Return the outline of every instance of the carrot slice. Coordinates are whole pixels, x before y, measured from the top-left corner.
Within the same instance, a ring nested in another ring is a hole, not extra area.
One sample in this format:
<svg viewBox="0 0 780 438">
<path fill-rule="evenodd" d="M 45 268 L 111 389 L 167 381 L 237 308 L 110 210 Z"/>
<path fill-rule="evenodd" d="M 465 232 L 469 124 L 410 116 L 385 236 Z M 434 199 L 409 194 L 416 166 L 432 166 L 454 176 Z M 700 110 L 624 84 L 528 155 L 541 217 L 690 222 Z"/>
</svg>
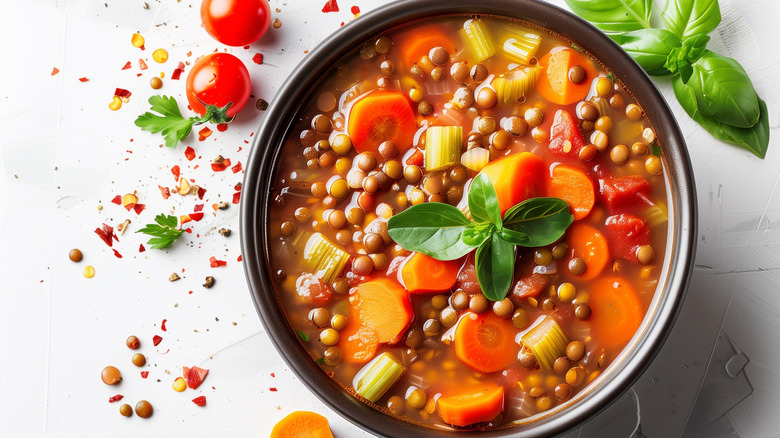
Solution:
<svg viewBox="0 0 780 438">
<path fill-rule="evenodd" d="M 584 273 L 578 276 L 579 279 L 588 280 L 595 278 L 604 268 L 607 264 L 610 256 L 607 241 L 603 234 L 592 226 L 579 222 L 575 222 L 568 228 L 566 240 L 570 250 L 570 257 L 578 257 L 584 260 L 586 265 L 586 269 Z"/>
<path fill-rule="evenodd" d="M 441 261 L 420 253 L 415 252 L 407 258 L 401 268 L 401 277 L 404 287 L 411 293 L 435 293 L 441 291 L 450 290 L 457 280 L 461 264 L 459 260 Z"/>
<path fill-rule="evenodd" d="M 544 184 L 547 167 L 541 158 L 529 152 L 523 152 L 510 155 L 490 163 L 480 171 L 489 177 L 496 191 L 502 215 L 510 208 L 523 200 L 534 197 L 544 196 L 545 191 Z"/>
<path fill-rule="evenodd" d="M 428 55 L 431 49 L 438 47 L 442 47 L 446 49 L 450 55 L 454 55 L 458 51 L 452 41 L 452 35 L 446 34 L 437 26 L 426 26 L 417 29 L 414 33 L 409 35 L 409 37 L 399 42 L 398 47 L 403 47 L 402 60 L 407 71 L 424 56 Z"/>
<path fill-rule="evenodd" d="M 495 418 L 503 411 L 504 405 L 504 389 L 501 385 L 492 388 L 488 388 L 480 391 L 445 397 L 440 397 L 437 402 L 439 414 L 443 422 L 456 426 L 466 426 L 477 423 L 489 421 Z"/>
<path fill-rule="evenodd" d="M 594 184 L 584 171 L 571 166 L 559 165 L 553 169 L 550 190 L 550 196 L 559 198 L 569 203 L 573 213 L 574 220 L 578 220 L 582 219 L 588 215 L 593 207 L 595 202 L 595 191 Z"/>
<path fill-rule="evenodd" d="M 516 357 L 519 346 L 515 343 L 515 336 L 517 332 L 510 320 L 500 318 L 490 311 L 482 314 L 471 313 L 460 319 L 456 329 L 454 339 L 456 355 L 460 361 L 476 371 L 486 373 L 498 371 L 508 367 Z"/>
<path fill-rule="evenodd" d="M 624 346 L 636 332 L 643 318 L 643 309 L 640 299 L 630 283 L 621 277 L 609 276 L 595 281 L 589 289 L 590 296 L 589 303 L 592 312 L 589 321 L 594 338 L 607 348 L 618 348 Z"/>
<path fill-rule="evenodd" d="M 395 142 L 401 155 L 412 146 L 417 127 L 415 116 L 408 99 L 403 93 L 394 91 L 372 91 L 359 98 L 352 106 L 349 112 L 347 127 L 348 133 L 357 152 L 371 151 L 379 156 L 378 147 L 382 142 L 390 140 Z"/>
<path fill-rule="evenodd" d="M 345 362 L 352 363 L 366 363 L 374 357 L 379 346 L 379 338 L 375 330 L 361 322 L 354 312 L 348 319 L 347 326 L 341 331 L 338 345 L 342 352 L 342 358 Z"/>
<path fill-rule="evenodd" d="M 274 426 L 270 434 L 270 438 L 334 438 L 329 426 L 327 418 L 317 413 L 305 411 L 295 411 L 282 419 Z"/>
<path fill-rule="evenodd" d="M 536 84 L 536 90 L 546 99 L 554 103 L 565 105 L 573 103 L 586 97 L 591 87 L 592 80 L 596 78 L 598 74 L 590 59 L 584 55 L 570 48 L 562 47 L 556 47 L 538 61 L 543 68 L 542 73 Z M 570 69 L 577 65 L 584 67 L 586 74 L 584 80 L 578 84 L 571 82 L 568 73 Z"/>
</svg>

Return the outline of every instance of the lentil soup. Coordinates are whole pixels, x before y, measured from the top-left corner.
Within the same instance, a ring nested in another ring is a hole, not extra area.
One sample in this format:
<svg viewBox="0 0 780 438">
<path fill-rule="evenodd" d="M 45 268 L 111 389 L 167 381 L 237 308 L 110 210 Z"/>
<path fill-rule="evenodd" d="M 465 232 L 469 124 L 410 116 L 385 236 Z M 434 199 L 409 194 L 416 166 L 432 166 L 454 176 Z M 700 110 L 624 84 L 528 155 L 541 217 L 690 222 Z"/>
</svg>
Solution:
<svg viewBox="0 0 780 438">
<path fill-rule="evenodd" d="M 660 150 L 651 125 L 630 94 L 605 66 L 570 43 L 537 27 L 493 16 L 453 16 L 427 20 L 377 35 L 335 66 L 311 93 L 279 156 L 269 211 L 269 264 L 285 316 L 316 363 L 351 394 L 392 416 L 438 428 L 464 430 L 497 428 L 550 410 L 571 400 L 615 360 L 639 327 L 657 288 L 667 242 L 667 195 Z M 479 216 L 470 203 L 470 187 L 487 179 L 503 216 L 523 201 L 556 198 L 568 203 L 565 233 L 542 246 L 516 245 L 505 298 L 488 293 L 477 247 L 459 257 L 434 257 L 410 250 L 392 238 L 392 218 L 423 204 L 440 203 L 457 207 L 469 221 Z"/>
</svg>

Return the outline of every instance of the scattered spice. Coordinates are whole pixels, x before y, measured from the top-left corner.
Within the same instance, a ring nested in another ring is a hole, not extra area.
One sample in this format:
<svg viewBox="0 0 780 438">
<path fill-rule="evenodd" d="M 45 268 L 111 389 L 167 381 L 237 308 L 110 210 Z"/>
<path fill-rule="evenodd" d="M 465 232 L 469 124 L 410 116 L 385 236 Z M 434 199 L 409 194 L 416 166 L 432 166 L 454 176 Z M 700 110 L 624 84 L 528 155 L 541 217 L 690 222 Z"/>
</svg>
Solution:
<svg viewBox="0 0 780 438">
<path fill-rule="evenodd" d="M 51 76 L 53 76 L 59 73 L 60 70 L 58 68 L 54 67 L 53 68 L 51 74 Z"/>
<path fill-rule="evenodd" d="M 120 235 L 123 235 L 127 228 L 131 222 L 129 219 L 127 219 L 121 223 L 117 226 L 117 230 L 118 230 Z"/>
<path fill-rule="evenodd" d="M 111 403 L 122 400 L 124 397 L 124 396 L 120 394 L 117 394 L 109 398 L 108 402 Z"/>
<path fill-rule="evenodd" d="M 201 406 L 201 407 L 206 405 L 206 397 L 204 396 L 199 396 L 193 399 L 192 398 L 192 402 L 196 404 L 197 406 Z"/>
<path fill-rule="evenodd" d="M 180 276 L 176 273 L 175 272 L 171 274 L 168 279 L 171 282 L 176 281 L 180 279 Z"/>
<path fill-rule="evenodd" d="M 217 204 L 218 205 L 218 209 L 223 210 L 229 208 L 229 204 L 226 202 L 222 201 Z M 228 231 L 229 233 L 229 230 Z"/>
<path fill-rule="evenodd" d="M 139 59 L 139 66 L 140 70 L 146 70 L 148 67 L 144 60 L 143 59 Z"/>
<path fill-rule="evenodd" d="M 139 247 L 139 253 L 145 252 L 146 249 L 145 248 L 143 244 L 140 244 Z"/>
<path fill-rule="evenodd" d="M 298 335 L 303 341 L 308 342 L 310 337 L 300 330 L 296 330 L 296 332 Z"/>
<path fill-rule="evenodd" d="M 223 267 L 227 265 L 227 262 L 225 261 L 220 260 L 216 259 L 217 258 L 213 256 L 209 258 L 210 263 L 210 267 L 215 268 L 219 267 Z"/>
<path fill-rule="evenodd" d="M 170 196 L 170 190 L 168 187 L 164 187 L 160 185 L 158 185 L 159 190 L 160 189 L 163 199 L 168 199 Z"/>
<path fill-rule="evenodd" d="M 277 392 L 279 390 L 275 387 L 271 387 L 270 386 L 269 391 L 273 392 Z"/>
<path fill-rule="evenodd" d="M 80 80 L 79 81 L 83 83 L 84 82 L 86 82 L 90 80 L 86 77 L 82 77 L 78 79 Z"/>
<path fill-rule="evenodd" d="M 198 135 L 199 141 L 203 141 L 210 136 L 213 132 L 210 128 L 206 127 L 204 127 L 198 131 Z"/>
<path fill-rule="evenodd" d="M 122 68 L 122 70 L 127 70 L 131 68 L 132 66 L 131 62 L 129 61 L 127 61 L 125 65 Z"/>
<path fill-rule="evenodd" d="M 222 228 L 218 231 L 219 233 L 219 234 L 225 237 L 229 237 L 231 233 L 231 230 L 226 228 Z"/>
<path fill-rule="evenodd" d="M 180 168 L 178 165 L 174 165 L 171 169 L 171 173 L 173 174 L 174 178 L 174 180 L 178 182 L 180 178 Z"/>
<path fill-rule="evenodd" d="M 200 385 L 205 379 L 209 371 L 208 369 L 204 369 L 197 366 L 190 367 L 183 367 L 183 376 L 187 384 L 190 389 L 197 389 Z"/>
<path fill-rule="evenodd" d="M 207 276 L 203 285 L 204 288 L 210 288 L 214 285 L 215 281 L 215 278 L 212 276 Z"/>
<path fill-rule="evenodd" d="M 242 165 L 240 161 L 238 163 L 231 168 L 232 172 L 235 174 L 241 171 L 242 169 Z"/>
<path fill-rule="evenodd" d="M 167 331 L 166 325 L 167 321 L 167 319 L 163 319 L 161 325 L 161 330 L 163 331 Z"/>
<path fill-rule="evenodd" d="M 140 373 L 142 378 L 146 379 L 147 377 L 148 379 L 149 371 L 141 371 Z"/>
<path fill-rule="evenodd" d="M 269 105 L 269 103 L 265 100 L 261 98 L 256 101 L 256 108 L 260 111 L 266 111 Z"/>
<path fill-rule="evenodd" d="M 185 150 L 185 157 L 186 157 L 188 161 L 192 161 L 196 156 L 195 150 L 192 147 L 188 146 Z"/>
<path fill-rule="evenodd" d="M 163 339 L 161 336 L 157 335 L 156 334 L 153 338 L 153 344 L 154 346 L 158 346 L 162 340 Z"/>
</svg>

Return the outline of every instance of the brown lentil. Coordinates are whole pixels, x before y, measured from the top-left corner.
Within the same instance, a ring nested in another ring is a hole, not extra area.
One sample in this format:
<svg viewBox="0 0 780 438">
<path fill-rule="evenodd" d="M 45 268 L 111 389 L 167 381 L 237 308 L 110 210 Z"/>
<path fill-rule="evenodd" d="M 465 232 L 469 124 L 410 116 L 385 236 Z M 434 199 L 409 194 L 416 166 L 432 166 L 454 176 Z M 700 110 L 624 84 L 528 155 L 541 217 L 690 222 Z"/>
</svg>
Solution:
<svg viewBox="0 0 780 438">
<path fill-rule="evenodd" d="M 568 80 L 575 84 L 579 84 L 583 82 L 586 78 L 586 72 L 584 68 L 580 65 L 575 65 L 570 68 L 568 72 Z"/>
<path fill-rule="evenodd" d="M 311 310 L 308 316 L 310 321 L 314 323 L 318 328 L 324 328 L 329 326 L 330 320 L 330 313 L 327 309 L 322 307 L 318 307 Z"/>
<path fill-rule="evenodd" d="M 514 306 L 512 302 L 509 298 L 505 298 L 500 301 L 494 302 L 492 307 L 495 314 L 500 317 L 503 318 L 509 317 L 514 312 Z"/>
<path fill-rule="evenodd" d="M 428 55 L 432 62 L 436 65 L 442 65 L 446 64 L 449 60 L 450 55 L 448 51 L 443 47 L 437 46 L 430 50 Z"/>
<path fill-rule="evenodd" d="M 330 324 L 333 329 L 339 331 L 343 330 L 345 328 L 348 321 L 346 316 L 342 314 L 335 314 L 330 320 Z"/>
<path fill-rule="evenodd" d="M 419 348 L 422 344 L 424 340 L 424 334 L 421 329 L 417 325 L 413 325 L 406 333 L 405 341 L 405 345 L 410 348 Z"/>
<path fill-rule="evenodd" d="M 619 164 L 623 164 L 627 162 L 629 158 L 630 154 L 627 146 L 621 144 L 619 145 L 615 145 L 610 151 L 610 158 L 614 163 Z"/>
<path fill-rule="evenodd" d="M 572 393 L 572 388 L 569 384 L 565 383 L 560 383 L 555 387 L 554 392 L 556 397 L 558 401 L 562 402 L 568 400 Z"/>
<path fill-rule="evenodd" d="M 126 343 L 127 347 L 134 350 L 139 348 L 140 346 L 140 340 L 135 336 L 130 335 L 126 340 Z"/>
<path fill-rule="evenodd" d="M 610 131 L 613 125 L 611 117 L 607 116 L 600 116 L 595 122 L 594 128 L 598 130 L 606 133 Z"/>
<path fill-rule="evenodd" d="M 69 251 L 69 259 L 74 262 L 79 262 L 83 259 L 83 255 L 81 251 L 79 249 L 75 248 Z"/>
<path fill-rule="evenodd" d="M 364 255 L 360 255 L 355 258 L 353 262 L 353 269 L 356 274 L 361 275 L 367 275 L 374 269 L 373 262 L 368 256 Z"/>
<path fill-rule="evenodd" d="M 591 310 L 588 304 L 583 303 L 576 305 L 575 311 L 575 315 L 578 319 L 582 320 L 586 320 L 590 317 L 591 313 Z"/>
<path fill-rule="evenodd" d="M 532 137 L 535 141 L 539 143 L 543 143 L 547 141 L 548 139 L 548 132 L 543 129 L 539 127 L 534 127 L 531 132 L 532 136 Z"/>
<path fill-rule="evenodd" d="M 496 122 L 494 118 L 489 116 L 481 116 L 477 122 L 477 128 L 482 135 L 488 135 L 494 132 L 497 126 Z"/>
<path fill-rule="evenodd" d="M 505 119 L 502 124 L 504 129 L 513 135 L 520 136 L 524 135 L 527 130 L 527 124 L 523 118 L 516 116 L 512 116 Z"/>
<path fill-rule="evenodd" d="M 596 84 L 596 92 L 599 97 L 606 97 L 612 94 L 613 90 L 613 84 L 611 80 L 606 77 L 598 77 Z"/>
<path fill-rule="evenodd" d="M 645 170 L 651 175 L 660 175 L 662 172 L 662 164 L 660 158 L 654 155 L 652 155 L 647 157 L 645 161 Z"/>
<path fill-rule="evenodd" d="M 385 160 L 389 160 L 394 158 L 397 156 L 398 152 L 397 144 L 392 141 L 384 141 L 378 146 L 378 150 L 380 154 Z"/>
<path fill-rule="evenodd" d="M 537 365 L 537 361 L 530 349 L 526 348 L 522 348 L 518 355 L 518 360 L 520 364 L 523 368 L 529 369 L 533 369 Z"/>
<path fill-rule="evenodd" d="M 419 102 L 418 107 L 418 112 L 420 115 L 425 116 L 430 115 L 433 111 L 433 107 L 431 103 L 427 101 L 424 100 Z"/>
<path fill-rule="evenodd" d="M 487 76 L 489 72 L 486 66 L 482 64 L 475 64 L 470 71 L 470 76 L 474 81 L 478 82 L 482 82 Z"/>
<path fill-rule="evenodd" d="M 448 298 L 444 295 L 436 295 L 431 298 L 431 305 L 437 310 L 441 310 L 448 306 Z"/>
<path fill-rule="evenodd" d="M 139 417 L 144 418 L 149 418 L 153 413 L 153 408 L 150 402 L 145 400 L 141 400 L 136 404 L 135 408 L 135 412 Z"/>
<path fill-rule="evenodd" d="M 458 316 L 457 312 L 453 307 L 447 306 L 441 310 L 439 318 L 442 323 L 444 327 L 449 328 L 455 325 L 458 320 Z"/>
<path fill-rule="evenodd" d="M 469 307 L 469 297 L 467 293 L 462 290 L 457 290 L 451 297 L 450 301 L 453 308 L 457 310 L 463 310 Z"/>
<path fill-rule="evenodd" d="M 469 303 L 469 307 L 472 312 L 479 314 L 487 311 L 489 304 L 487 299 L 484 295 L 480 294 L 476 294 L 471 297 Z"/>
<path fill-rule="evenodd" d="M 112 366 L 106 366 L 101 373 L 101 378 L 104 383 L 108 385 L 113 385 L 121 382 L 122 378 L 121 373 L 116 367 Z"/>
<path fill-rule="evenodd" d="M 129 417 L 133 415 L 133 411 L 132 407 L 128 404 L 122 404 L 119 409 L 120 414 L 125 417 Z"/>
<path fill-rule="evenodd" d="M 577 105 L 577 113 L 580 119 L 589 121 L 594 123 L 599 117 L 599 110 L 592 102 L 584 101 Z"/>
<path fill-rule="evenodd" d="M 497 101 L 497 96 L 496 91 L 489 87 L 483 87 L 478 90 L 476 101 L 479 106 L 483 108 L 491 108 L 496 105 Z"/>
<path fill-rule="evenodd" d="M 501 151 L 505 150 L 508 146 L 510 141 L 510 135 L 507 131 L 499 130 L 491 135 L 490 140 L 491 146 L 495 147 L 495 149 Z"/>
<path fill-rule="evenodd" d="M 633 156 L 641 158 L 646 156 L 648 154 L 649 150 L 649 149 L 646 143 L 640 142 L 636 142 L 632 144 L 631 149 Z"/>
<path fill-rule="evenodd" d="M 522 329 L 528 326 L 530 322 L 529 316 L 526 310 L 522 308 L 517 308 L 514 312 L 512 316 L 512 322 L 515 327 L 519 329 Z"/>
<path fill-rule="evenodd" d="M 469 75 L 469 70 L 467 66 L 462 62 L 458 62 L 453 64 L 450 68 L 450 75 L 455 81 L 460 82 L 464 82 L 468 79 Z"/>
<path fill-rule="evenodd" d="M 570 361 L 576 362 L 582 359 L 584 355 L 585 351 L 585 347 L 583 341 L 572 341 L 567 345 L 566 350 L 566 355 Z"/>
<path fill-rule="evenodd" d="M 626 106 L 626 107 L 625 111 L 626 115 L 629 119 L 633 121 L 637 121 L 641 118 L 642 114 L 641 108 L 638 105 L 631 103 Z"/>
<path fill-rule="evenodd" d="M 549 265 L 553 261 L 552 251 L 548 248 L 544 247 L 536 250 L 534 254 L 534 261 L 537 265 L 544 266 Z"/>
<path fill-rule="evenodd" d="M 544 115 L 539 108 L 530 108 L 525 111 L 524 115 L 524 119 L 528 126 L 534 127 L 538 126 L 542 123 L 544 119 Z"/>
<path fill-rule="evenodd" d="M 413 408 L 418 409 L 422 409 L 425 405 L 427 401 L 427 397 L 424 391 L 420 388 L 416 388 L 409 393 L 406 400 L 409 405 Z"/>
<path fill-rule="evenodd" d="M 134 365 L 138 367 L 143 367 L 146 363 L 146 356 L 141 353 L 137 353 L 133 355 L 131 360 Z"/>
<path fill-rule="evenodd" d="M 571 361 L 567 357 L 563 356 L 558 358 L 554 361 L 553 368 L 554 372 L 559 375 L 565 375 L 568 370 L 569 370 L 571 366 Z"/>
<path fill-rule="evenodd" d="M 423 325 L 423 332 L 426 337 L 433 337 L 439 335 L 441 331 L 442 326 L 441 322 L 437 319 L 432 318 L 425 321 Z"/>
<path fill-rule="evenodd" d="M 334 366 L 338 365 L 341 361 L 342 353 L 339 347 L 335 346 L 330 346 L 324 351 L 323 355 L 324 363 L 329 366 Z"/>
<path fill-rule="evenodd" d="M 637 259 L 641 265 L 646 265 L 650 264 L 654 261 L 655 255 L 653 247 L 650 245 L 642 245 L 637 249 L 636 254 Z"/>
<path fill-rule="evenodd" d="M 571 273 L 575 275 L 580 275 L 584 273 L 587 267 L 585 261 L 581 258 L 577 257 L 573 257 L 568 264 L 568 268 Z"/>
</svg>

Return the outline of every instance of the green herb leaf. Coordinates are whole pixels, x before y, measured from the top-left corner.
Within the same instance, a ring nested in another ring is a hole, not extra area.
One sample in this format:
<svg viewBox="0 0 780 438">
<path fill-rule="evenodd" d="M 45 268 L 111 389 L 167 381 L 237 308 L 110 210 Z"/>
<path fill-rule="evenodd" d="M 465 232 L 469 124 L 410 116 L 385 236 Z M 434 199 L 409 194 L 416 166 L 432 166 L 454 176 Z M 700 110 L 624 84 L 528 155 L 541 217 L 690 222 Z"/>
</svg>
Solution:
<svg viewBox="0 0 780 438">
<path fill-rule="evenodd" d="M 449 204 L 434 202 L 426 202 L 411 207 L 392 217 L 388 220 L 388 233 L 393 240 L 407 250 L 419 252 L 439 260 L 453 260 L 461 257 L 471 251 L 475 246 L 464 243 L 461 238 L 464 231 L 471 223 L 460 210 Z"/>
<path fill-rule="evenodd" d="M 529 247 L 536 247 L 549 245 L 559 239 L 564 233 L 573 220 L 573 216 L 569 211 L 569 204 L 559 198 L 530 198 L 510 208 L 505 214 L 503 224 L 504 228 L 524 234 L 529 237 L 528 242 L 519 245 Z"/>
<path fill-rule="evenodd" d="M 612 39 L 616 42 L 646 71 L 652 75 L 664 75 L 672 73 L 665 65 L 669 56 L 674 49 L 682 47 L 682 43 L 679 37 L 667 30 L 663 29 L 641 29 L 623 34 L 613 35 Z"/>
<path fill-rule="evenodd" d="M 515 245 L 527 247 L 530 240 L 530 236 L 522 232 L 516 231 L 509 228 L 504 228 L 497 232 L 500 238 Z"/>
<path fill-rule="evenodd" d="M 148 224 L 135 232 L 154 236 L 147 241 L 151 248 L 156 249 L 162 249 L 169 246 L 182 235 L 184 231 L 174 229 L 178 223 L 176 216 L 159 214 L 155 218 L 156 224 Z"/>
<path fill-rule="evenodd" d="M 296 332 L 301 339 L 306 342 L 307 342 L 311 339 L 305 333 L 300 330 L 296 330 Z"/>
<path fill-rule="evenodd" d="M 325 361 L 324 357 L 319 357 L 321 358 L 317 358 L 315 361 L 316 364 L 323 364 Z"/>
<path fill-rule="evenodd" d="M 492 183 L 486 174 L 480 173 L 473 179 L 468 192 L 468 199 L 469 211 L 476 222 L 490 222 L 500 228 L 502 223 L 501 213 L 496 193 Z"/>
<path fill-rule="evenodd" d="M 480 224 L 473 224 L 465 229 L 461 237 L 462 241 L 467 245 L 473 248 L 479 246 L 487 240 L 495 230 L 495 226 L 490 223 L 484 223 Z"/>
<path fill-rule="evenodd" d="M 505 298 L 513 281 L 514 276 L 515 246 L 511 243 L 500 238 L 497 233 L 493 233 L 490 239 L 485 241 L 476 251 L 475 266 L 477 273 L 477 278 L 484 295 L 489 299 L 493 301 L 499 301 Z"/>
<path fill-rule="evenodd" d="M 226 111 L 232 106 L 232 102 L 221 108 L 213 105 L 206 105 L 206 114 L 202 117 L 192 117 L 186 118 L 182 116 L 177 103 L 173 97 L 162 95 L 153 95 L 148 99 L 151 106 L 150 111 L 139 116 L 134 123 L 143 130 L 149 131 L 153 133 L 161 133 L 165 139 L 165 146 L 174 147 L 189 135 L 193 126 L 202 124 L 210 121 L 214 123 L 227 123 L 231 118 L 227 116 Z"/>
<path fill-rule="evenodd" d="M 587 0 L 566 0 L 566 3 L 572 11 L 584 19 L 589 21 L 608 35 L 647 28 L 651 28 L 650 17 L 652 10 L 652 0 L 603 0 L 599 1 Z"/>
<path fill-rule="evenodd" d="M 695 91 L 697 107 L 701 114 L 736 127 L 749 128 L 757 123 L 760 113 L 760 108 L 758 102 L 758 97 L 747 74 L 738 62 L 734 59 L 722 56 L 710 51 L 705 51 L 701 58 L 692 65 L 693 71 L 689 80 L 684 82 Z"/>
<path fill-rule="evenodd" d="M 668 0 L 662 13 L 661 16 L 667 28 L 683 40 L 696 35 L 707 35 L 718 26 L 721 20 L 721 15 L 719 7 L 718 0 L 677 0 L 679 1 Z"/>
<path fill-rule="evenodd" d="M 675 77 L 673 81 L 673 88 L 677 99 L 690 117 L 716 138 L 742 147 L 750 151 L 760 158 L 765 158 L 769 142 L 769 123 L 768 112 L 766 104 L 762 99 L 758 98 L 760 113 L 758 122 L 752 128 L 740 128 L 729 125 L 702 114 L 698 109 L 695 91 L 689 86 L 684 83 L 680 77 Z"/>
<path fill-rule="evenodd" d="M 692 64 L 696 62 L 704 53 L 706 49 L 706 45 L 710 38 L 708 35 L 699 35 L 688 39 L 683 42 L 682 46 L 673 48 L 664 64 L 664 68 L 671 73 L 679 72 L 685 82 L 689 79 L 693 71 Z"/>
</svg>

